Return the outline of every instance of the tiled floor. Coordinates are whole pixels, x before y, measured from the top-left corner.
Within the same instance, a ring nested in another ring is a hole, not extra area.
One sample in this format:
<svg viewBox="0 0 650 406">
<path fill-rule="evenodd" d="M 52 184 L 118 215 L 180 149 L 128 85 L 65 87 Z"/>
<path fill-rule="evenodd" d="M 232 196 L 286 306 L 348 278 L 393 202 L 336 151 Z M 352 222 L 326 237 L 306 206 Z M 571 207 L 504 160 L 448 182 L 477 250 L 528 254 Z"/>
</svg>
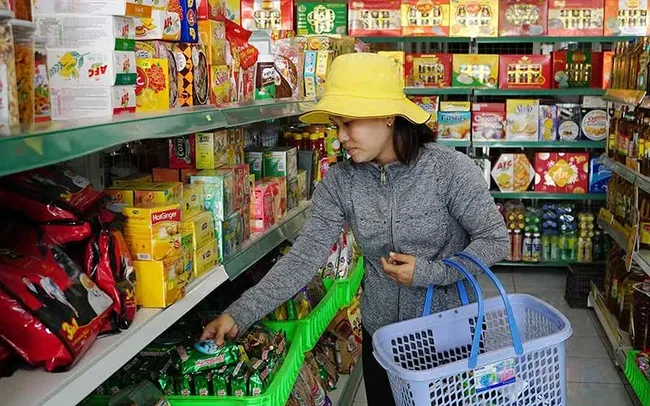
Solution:
<svg viewBox="0 0 650 406">
<path fill-rule="evenodd" d="M 564 292 L 566 273 L 559 270 L 535 270 L 522 268 L 514 271 L 508 269 L 497 273 L 499 278 L 507 291 L 534 295 L 557 308 L 570 320 L 573 330 L 573 335 L 567 343 L 567 376 L 568 406 L 630 406 L 639 404 L 630 387 L 624 384 L 625 379 L 619 369 L 614 366 L 611 357 L 611 348 L 593 310 L 571 309 L 564 299 Z M 498 290 L 482 275 L 479 280 L 486 296 L 490 297 L 496 295 Z M 367 405 L 364 385 L 362 381 L 354 402 L 355 406 Z"/>
</svg>

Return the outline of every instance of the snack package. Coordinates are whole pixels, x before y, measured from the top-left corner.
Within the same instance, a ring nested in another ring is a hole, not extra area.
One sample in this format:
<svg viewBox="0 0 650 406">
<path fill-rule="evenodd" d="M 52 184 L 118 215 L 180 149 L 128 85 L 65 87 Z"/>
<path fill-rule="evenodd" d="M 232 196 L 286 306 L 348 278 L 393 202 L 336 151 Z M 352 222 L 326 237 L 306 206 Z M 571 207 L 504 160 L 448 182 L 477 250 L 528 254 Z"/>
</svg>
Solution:
<svg viewBox="0 0 650 406">
<path fill-rule="evenodd" d="M 552 84 L 552 88 L 601 88 L 603 77 L 603 60 L 604 56 L 602 52 L 564 51 L 554 51 L 552 54 L 552 76 L 554 80 Z"/>
<path fill-rule="evenodd" d="M 531 182 L 535 176 L 535 172 L 533 167 L 525 154 L 511 154 L 507 153 L 501 155 L 492 169 L 492 177 L 495 181 L 502 192 L 519 192 L 526 191 Z"/>
<path fill-rule="evenodd" d="M 448 0 L 436 0 L 424 2 L 416 0 L 404 0 L 401 4 L 401 14 L 402 36 L 449 36 L 450 9 Z"/>
<path fill-rule="evenodd" d="M 499 55 L 453 54 L 452 83 L 452 87 L 486 87 L 493 88 L 498 87 Z"/>
<path fill-rule="evenodd" d="M 648 18 L 650 11 L 650 3 L 646 0 L 640 0 L 636 2 L 631 2 L 624 0 L 605 0 L 604 17 L 605 22 L 604 27 L 604 36 L 645 36 L 650 35 L 650 26 Z"/>
<path fill-rule="evenodd" d="M 86 272 L 100 288 L 109 295 L 113 302 L 112 312 L 110 319 L 113 329 L 127 329 L 133 320 L 137 309 L 135 297 L 135 273 L 131 256 L 124 238 L 120 231 L 109 230 L 103 229 L 86 244 L 85 261 Z"/>
<path fill-rule="evenodd" d="M 250 31 L 267 30 L 293 30 L 293 21 L 294 23 L 293 13 L 294 3 L 290 0 L 241 0 L 241 13 L 242 27 Z"/>
<path fill-rule="evenodd" d="M 499 15 L 499 0 L 450 0 L 450 36 L 455 37 L 494 37 L 498 36 Z"/>
<path fill-rule="evenodd" d="M 438 130 L 438 118 L 439 100 L 439 96 L 408 96 L 409 99 L 431 115 L 430 119 L 426 123 L 428 127 L 432 129 L 432 131 L 437 132 Z"/>
<path fill-rule="evenodd" d="M 306 46 L 304 38 L 295 37 L 277 40 L 272 42 L 271 47 L 271 51 L 274 56 L 274 66 L 279 76 L 280 85 L 276 87 L 276 98 L 286 98 L 288 97 L 299 98 L 303 95 L 302 81 L 304 62 L 304 53 Z"/>
<path fill-rule="evenodd" d="M 302 2 L 297 5 L 297 27 L 296 31 L 299 36 L 312 35 L 332 34 L 347 35 L 347 5 L 345 1 L 337 2 L 329 2 L 325 3 L 308 1 L 310 2 Z"/>
<path fill-rule="evenodd" d="M 538 139 L 541 141 L 553 141 L 557 140 L 558 126 L 558 109 L 556 105 L 539 105 L 539 135 Z"/>
<path fill-rule="evenodd" d="M 556 193 L 567 193 L 582 194 L 587 193 L 588 189 L 589 157 L 588 153 L 557 153 L 539 152 L 535 154 L 535 191 L 539 192 Z"/>
<path fill-rule="evenodd" d="M 547 30 L 547 16 L 548 0 L 500 0 L 499 9 L 499 36 L 541 36 L 546 34 Z"/>
<path fill-rule="evenodd" d="M 506 89 L 550 89 L 552 84 L 551 71 L 551 57 L 547 55 L 500 55 L 499 78 L 499 88 Z"/>
<path fill-rule="evenodd" d="M 168 42 L 160 41 L 136 41 L 135 49 L 136 59 L 136 64 L 138 59 L 167 59 L 167 66 L 168 72 L 167 72 L 169 95 L 169 108 L 177 107 L 178 103 L 178 82 L 176 58 L 173 51 L 173 44 Z"/>
<path fill-rule="evenodd" d="M 539 112 L 539 100 L 521 99 L 508 99 L 506 102 L 506 141 L 538 141 Z"/>
<path fill-rule="evenodd" d="M 504 103 L 472 103 L 472 138 L 474 141 L 493 140 L 505 140 L 505 130 L 506 108 Z"/>
<path fill-rule="evenodd" d="M 405 64 L 404 69 L 406 86 L 413 87 L 451 87 L 452 58 L 452 54 L 407 54 L 405 58 Z"/>
<path fill-rule="evenodd" d="M 604 15 L 604 0 L 549 0 L 548 9 L 548 36 L 602 36 L 604 31 L 603 29 Z"/>
<path fill-rule="evenodd" d="M 401 7 L 400 1 L 392 0 L 369 0 L 362 2 L 351 0 L 348 3 L 348 26 L 349 34 L 354 37 L 375 36 L 398 36 L 402 35 L 401 23 L 400 19 Z"/>
<path fill-rule="evenodd" d="M 95 190 L 89 181 L 70 170 L 59 166 L 55 166 L 22 172 L 4 177 L 0 181 L 0 204 L 9 209 L 25 214 L 33 220 L 40 222 L 59 221 L 63 220 L 74 221 L 81 220 L 87 213 L 93 209 L 104 196 L 102 192 Z"/>
<path fill-rule="evenodd" d="M 45 243 L 40 245 L 45 255 L 37 257 L 5 249 L 0 256 L 0 284 L 4 287 L 0 291 L 0 304 L 4 310 L 0 323 L 0 336 L 27 362 L 33 366 L 43 365 L 47 371 L 58 371 L 70 367 L 91 345 L 107 319 L 114 303 L 58 246 Z"/>
</svg>

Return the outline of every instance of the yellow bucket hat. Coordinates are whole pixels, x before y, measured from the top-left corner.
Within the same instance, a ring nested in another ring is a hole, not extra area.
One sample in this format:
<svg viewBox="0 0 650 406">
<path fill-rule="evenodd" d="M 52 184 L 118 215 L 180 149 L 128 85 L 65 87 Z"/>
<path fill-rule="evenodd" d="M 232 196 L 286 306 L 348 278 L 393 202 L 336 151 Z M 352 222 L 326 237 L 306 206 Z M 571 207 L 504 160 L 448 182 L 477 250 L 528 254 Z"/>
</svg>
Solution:
<svg viewBox="0 0 650 406">
<path fill-rule="evenodd" d="M 430 114 L 408 99 L 403 92 L 403 82 L 393 62 L 385 56 L 371 53 L 355 53 L 338 56 L 332 63 L 326 80 L 324 93 L 320 101 L 314 106 L 313 110 L 301 116 L 300 120 L 307 124 L 328 124 L 330 115 L 356 119 L 401 116 L 416 124 L 426 123 L 430 119 Z"/>
</svg>

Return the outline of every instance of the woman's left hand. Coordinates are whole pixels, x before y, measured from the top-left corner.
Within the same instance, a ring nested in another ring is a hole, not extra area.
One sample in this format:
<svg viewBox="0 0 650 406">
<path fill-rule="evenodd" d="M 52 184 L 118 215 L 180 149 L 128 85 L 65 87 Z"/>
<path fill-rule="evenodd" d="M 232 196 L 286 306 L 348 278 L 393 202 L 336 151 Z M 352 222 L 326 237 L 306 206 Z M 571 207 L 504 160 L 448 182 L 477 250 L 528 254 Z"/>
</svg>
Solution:
<svg viewBox="0 0 650 406">
<path fill-rule="evenodd" d="M 391 252 L 388 261 L 383 256 L 381 260 L 384 271 L 391 279 L 402 285 L 409 286 L 412 284 L 415 267 L 416 258 L 410 255 L 393 253 Z"/>
</svg>

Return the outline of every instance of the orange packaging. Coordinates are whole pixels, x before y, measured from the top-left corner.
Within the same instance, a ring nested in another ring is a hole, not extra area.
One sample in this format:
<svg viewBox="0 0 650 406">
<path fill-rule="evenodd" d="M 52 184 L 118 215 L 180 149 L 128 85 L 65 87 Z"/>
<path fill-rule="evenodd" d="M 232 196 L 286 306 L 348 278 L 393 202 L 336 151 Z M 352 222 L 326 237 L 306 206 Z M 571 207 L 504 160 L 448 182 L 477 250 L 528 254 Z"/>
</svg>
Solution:
<svg viewBox="0 0 650 406">
<path fill-rule="evenodd" d="M 650 11 L 648 0 L 605 0 L 605 13 L 604 36 L 645 36 L 650 35 L 649 13 Z"/>
<path fill-rule="evenodd" d="M 504 89 L 550 89 L 552 81 L 551 78 L 551 57 L 548 55 L 500 55 L 499 59 L 500 63 L 499 70 L 499 88 Z"/>
<path fill-rule="evenodd" d="M 401 5 L 401 14 L 402 36 L 449 36 L 450 9 L 449 4 L 449 0 L 402 0 Z"/>
<path fill-rule="evenodd" d="M 178 169 L 162 168 L 152 168 L 153 182 L 179 182 L 180 177 L 180 173 Z"/>
<path fill-rule="evenodd" d="M 452 58 L 452 54 L 406 54 L 404 67 L 406 86 L 413 87 L 451 87 Z"/>
<path fill-rule="evenodd" d="M 549 0 L 548 17 L 548 36 L 603 36 L 604 8 L 604 0 Z"/>
<path fill-rule="evenodd" d="M 611 78 L 613 58 L 613 51 L 604 51 L 603 54 L 603 64 L 602 89 L 609 89 L 611 84 Z"/>
<path fill-rule="evenodd" d="M 136 111 L 142 111 L 165 110 L 169 109 L 170 102 L 169 87 L 169 68 L 167 59 L 144 58 L 146 59 L 136 59 L 137 67 L 137 80 L 135 88 L 136 98 Z"/>
<path fill-rule="evenodd" d="M 539 36 L 546 35 L 547 29 L 547 16 L 548 0 L 500 0 L 499 9 L 499 36 Z"/>
</svg>

